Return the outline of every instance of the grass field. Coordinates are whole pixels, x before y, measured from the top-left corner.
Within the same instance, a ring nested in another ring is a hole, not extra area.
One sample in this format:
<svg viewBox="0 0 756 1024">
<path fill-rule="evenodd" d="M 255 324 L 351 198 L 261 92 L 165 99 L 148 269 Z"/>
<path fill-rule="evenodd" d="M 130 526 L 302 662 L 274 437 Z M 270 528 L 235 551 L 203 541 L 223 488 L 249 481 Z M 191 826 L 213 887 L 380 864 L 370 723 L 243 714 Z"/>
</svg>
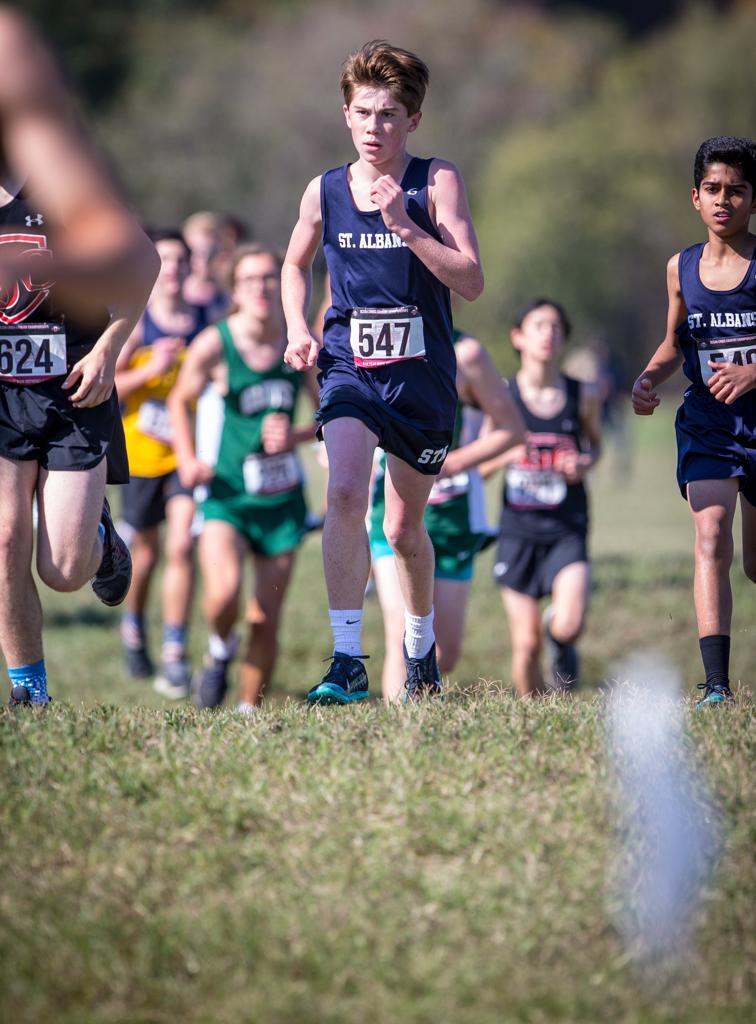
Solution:
<svg viewBox="0 0 756 1024">
<path fill-rule="evenodd" d="M 753 789 L 753 589 L 738 566 L 732 571 L 737 611 L 733 629 L 733 677 L 740 685 L 738 708 L 721 714 L 687 715 L 686 752 L 706 777 L 723 842 L 698 911 L 695 946 L 677 971 L 641 977 L 614 927 L 625 894 L 616 890 L 617 842 L 624 830 L 613 809 L 614 779 L 607 757 L 601 685 L 631 651 L 661 652 L 691 687 L 701 679 L 691 601 L 691 528 L 674 484 L 669 418 L 641 423 L 633 478 L 616 481 L 609 459 L 594 483 L 596 597 L 583 649 L 587 683 L 579 699 L 528 704 L 512 700 L 508 683 L 508 640 L 486 553 L 475 581 L 466 651 L 446 705 L 412 708 L 306 709 L 295 699 L 318 677 L 327 643 L 318 539 L 307 539 L 292 590 L 272 700 L 258 720 L 167 705 L 148 688 L 122 679 L 115 616 L 86 594 L 46 598 L 46 654 L 56 706 L 42 714 L 0 715 L 1 776 L 0 1021 L 82 1024 L 161 1024 L 165 1022 L 498 1022 L 603 1021 L 735 1023 L 753 1020 L 756 948 Z M 367 612 L 366 647 L 379 655 L 379 618 L 373 602 Z M 199 621 L 191 639 L 198 660 L 205 638 Z M 378 680 L 381 658 L 372 658 L 371 673 Z"/>
</svg>

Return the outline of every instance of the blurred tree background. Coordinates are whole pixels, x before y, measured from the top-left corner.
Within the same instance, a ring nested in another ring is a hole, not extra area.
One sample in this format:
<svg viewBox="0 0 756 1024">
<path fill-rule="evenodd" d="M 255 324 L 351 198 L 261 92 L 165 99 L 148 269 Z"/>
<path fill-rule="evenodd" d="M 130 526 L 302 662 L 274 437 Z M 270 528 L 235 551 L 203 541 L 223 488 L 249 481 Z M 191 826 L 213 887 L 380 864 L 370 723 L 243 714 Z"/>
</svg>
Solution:
<svg viewBox="0 0 756 1024">
<path fill-rule="evenodd" d="M 418 51 L 431 66 L 431 83 L 420 132 L 412 140 L 417 155 L 440 154 L 459 163 L 467 181 L 482 246 L 487 285 L 482 299 L 460 311 L 459 320 L 490 344 L 502 368 L 512 367 L 506 333 L 514 308 L 535 294 L 548 293 L 568 305 L 579 341 L 596 339 L 608 344 L 630 376 L 658 342 L 664 325 L 666 258 L 702 235 L 689 201 L 692 159 L 699 142 L 711 135 L 756 133 L 756 94 L 753 87 L 756 5 L 751 1 L 690 4 L 677 0 L 512 3 L 499 0 L 310 0 L 128 0 L 93 7 L 82 0 L 25 0 L 23 6 L 57 47 L 87 115 L 141 215 L 150 223 L 175 223 L 197 208 L 234 213 L 249 223 L 257 236 L 284 246 L 308 178 L 351 157 L 351 145 L 341 117 L 338 78 L 342 59 L 367 39 L 381 37 Z"/>
</svg>

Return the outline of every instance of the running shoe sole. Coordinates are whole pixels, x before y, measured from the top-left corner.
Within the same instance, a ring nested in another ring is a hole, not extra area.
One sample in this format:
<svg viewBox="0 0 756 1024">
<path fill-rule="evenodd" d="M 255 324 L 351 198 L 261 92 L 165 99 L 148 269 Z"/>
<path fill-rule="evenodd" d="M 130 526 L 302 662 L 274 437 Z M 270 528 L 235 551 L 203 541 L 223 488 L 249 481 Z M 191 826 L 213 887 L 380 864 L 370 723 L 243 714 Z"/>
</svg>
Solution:
<svg viewBox="0 0 756 1024">
<path fill-rule="evenodd" d="M 368 698 L 369 694 L 367 691 L 357 691 L 350 693 L 338 686 L 326 683 L 319 686 L 307 694 L 306 699 L 309 704 L 330 705 L 342 705 L 359 701 Z"/>
</svg>

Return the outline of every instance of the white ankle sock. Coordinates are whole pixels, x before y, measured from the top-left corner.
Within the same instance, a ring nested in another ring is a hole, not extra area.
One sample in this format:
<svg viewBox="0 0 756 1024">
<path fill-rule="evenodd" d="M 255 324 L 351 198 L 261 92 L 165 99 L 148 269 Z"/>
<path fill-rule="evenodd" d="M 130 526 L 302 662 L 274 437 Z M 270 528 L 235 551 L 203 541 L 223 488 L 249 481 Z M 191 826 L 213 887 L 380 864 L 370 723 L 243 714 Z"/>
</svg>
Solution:
<svg viewBox="0 0 756 1024">
<path fill-rule="evenodd" d="M 362 654 L 361 643 L 362 609 L 342 610 L 329 609 L 329 615 L 334 643 L 334 653 L 338 652 L 353 656 L 358 656 Z"/>
<path fill-rule="evenodd" d="M 435 642 L 435 636 L 433 627 L 434 613 L 433 608 L 427 616 L 414 616 L 405 611 L 405 632 L 404 641 L 407 654 L 410 658 L 422 658 L 426 656 Z"/>
<path fill-rule="evenodd" d="M 209 636 L 208 643 L 208 648 L 210 656 L 217 661 L 230 661 L 235 655 L 238 645 L 238 637 L 235 632 L 231 632 L 225 640 L 218 635 L 214 633 Z"/>
</svg>

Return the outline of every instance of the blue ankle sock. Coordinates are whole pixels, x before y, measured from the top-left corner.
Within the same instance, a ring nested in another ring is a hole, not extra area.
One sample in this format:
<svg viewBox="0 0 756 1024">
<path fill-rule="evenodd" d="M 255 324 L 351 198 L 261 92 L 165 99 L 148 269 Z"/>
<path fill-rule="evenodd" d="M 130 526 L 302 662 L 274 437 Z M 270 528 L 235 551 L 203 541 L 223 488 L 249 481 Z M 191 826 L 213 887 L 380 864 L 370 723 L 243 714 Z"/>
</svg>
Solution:
<svg viewBox="0 0 756 1024">
<path fill-rule="evenodd" d="M 47 679 L 44 658 L 34 663 L 7 669 L 12 688 L 19 685 L 25 686 L 31 698 L 33 703 L 47 703 L 49 699 L 47 691 Z"/>
<path fill-rule="evenodd" d="M 183 649 L 186 645 L 186 641 L 187 627 L 180 625 L 164 624 L 163 629 L 163 644 L 180 647 Z"/>
</svg>

